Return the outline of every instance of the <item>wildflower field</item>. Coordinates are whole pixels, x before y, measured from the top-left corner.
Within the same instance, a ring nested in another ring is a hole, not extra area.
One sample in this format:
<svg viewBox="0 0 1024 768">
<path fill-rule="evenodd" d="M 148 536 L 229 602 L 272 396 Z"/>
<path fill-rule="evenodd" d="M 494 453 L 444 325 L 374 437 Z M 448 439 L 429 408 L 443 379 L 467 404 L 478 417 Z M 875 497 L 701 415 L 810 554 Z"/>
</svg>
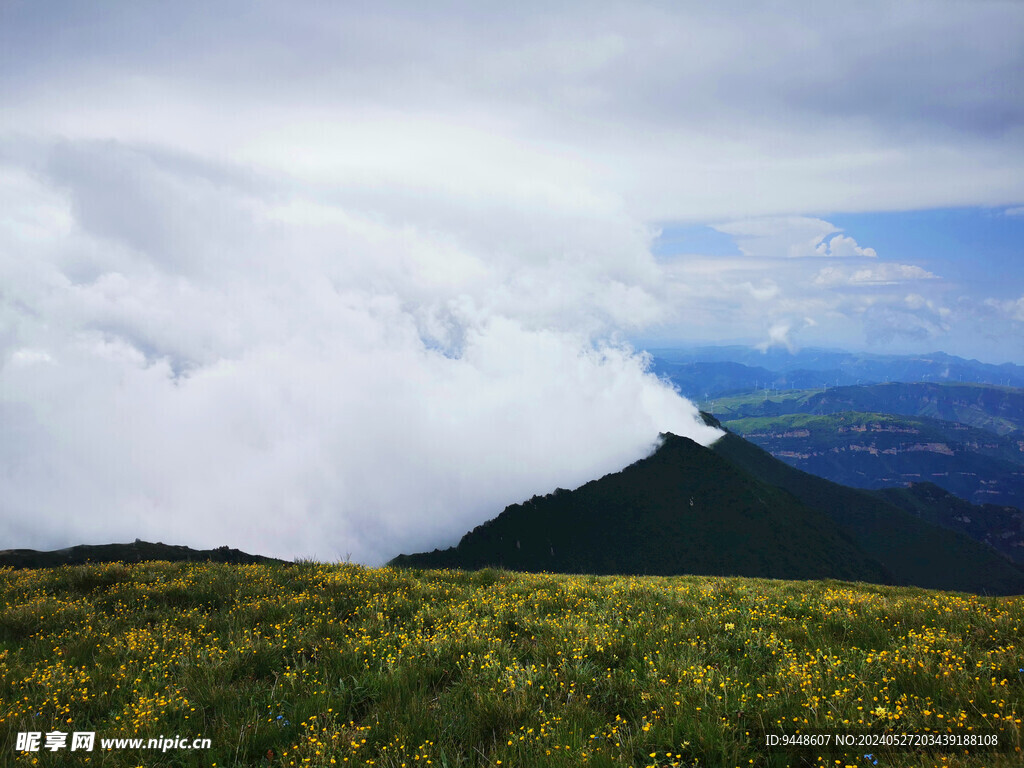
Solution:
<svg viewBox="0 0 1024 768">
<path fill-rule="evenodd" d="M 1024 601 L 835 582 L 796 582 L 704 577 L 595 577 L 501 572 L 409 571 L 307 563 L 250 566 L 143 563 L 0 572 L 0 765 L 201 766 L 552 766 L 1018 766 L 1024 764 L 1021 738 Z M 16 751 L 19 732 L 96 732 L 96 749 Z M 209 749 L 101 749 L 100 738 L 210 738 Z M 875 746 L 800 745 L 768 747 L 767 736 L 846 734 L 875 739 Z M 960 746 L 887 746 L 885 734 L 948 735 Z M 964 747 L 966 736 L 998 738 L 997 747 Z"/>
</svg>

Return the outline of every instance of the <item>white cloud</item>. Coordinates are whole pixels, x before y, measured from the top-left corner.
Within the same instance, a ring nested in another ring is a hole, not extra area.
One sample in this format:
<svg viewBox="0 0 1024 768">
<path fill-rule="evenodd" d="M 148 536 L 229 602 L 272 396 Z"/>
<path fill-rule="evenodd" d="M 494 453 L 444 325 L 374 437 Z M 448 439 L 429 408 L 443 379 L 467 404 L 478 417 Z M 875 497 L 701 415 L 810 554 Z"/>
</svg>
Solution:
<svg viewBox="0 0 1024 768">
<path fill-rule="evenodd" d="M 655 4 L 569 3 L 470 12 L 460 3 L 351 6 L 252 7 L 235 2 L 210 6 L 187 1 L 172 4 L 140 3 L 105 7 L 86 17 L 72 3 L 25 4 L 7 11 L 0 33 L 0 90 L 6 98 L 0 133 L 120 140 L 162 146 L 348 187 L 458 194 L 575 197 L 622 197 L 631 213 L 647 220 L 720 221 L 802 211 L 912 209 L 957 205 L 1001 205 L 1024 199 L 1023 111 L 1013 77 L 1024 34 L 1024 11 L 1012 4 L 943 4 L 940 9 L 878 3 L 793 9 Z M 56 17 L 63 23 L 59 40 L 51 34 Z"/>
<path fill-rule="evenodd" d="M 776 258 L 830 257 L 835 258 L 878 258 L 873 248 L 861 248 L 852 237 L 834 233 L 839 231 L 834 225 L 822 219 L 807 217 L 789 216 L 740 220 L 715 225 L 715 229 L 735 237 L 738 247 L 746 256 Z"/>
<path fill-rule="evenodd" d="M 768 338 L 756 345 L 756 348 L 763 352 L 773 347 L 779 346 L 783 347 L 792 352 L 795 348 L 790 336 L 792 329 L 792 325 L 787 322 L 779 322 L 772 325 L 768 331 Z"/>
<path fill-rule="evenodd" d="M 795 258 L 820 255 L 819 246 L 826 236 L 837 231 L 835 226 L 821 219 L 791 216 L 741 220 L 716 225 L 714 229 L 735 236 L 738 248 L 746 255 L 754 257 Z"/>
<path fill-rule="evenodd" d="M 820 269 L 814 279 L 814 284 L 823 287 L 840 286 L 872 286 L 893 285 L 909 281 L 938 279 L 938 276 L 919 266 L 891 263 L 879 263 L 871 267 L 861 268 L 852 268 L 841 266 L 831 266 Z"/>
<path fill-rule="evenodd" d="M 816 250 L 817 255 L 840 258 L 877 258 L 877 254 L 873 248 L 861 248 L 852 237 L 837 235 L 826 243 L 823 241 L 817 245 Z"/>
<path fill-rule="evenodd" d="M 950 330 L 949 311 L 943 307 L 928 306 L 913 308 L 891 301 L 877 301 L 864 306 L 862 320 L 869 343 L 878 344 L 888 343 L 898 339 L 906 339 L 924 341 L 947 334 Z"/>
<path fill-rule="evenodd" d="M 954 319 L 936 298 L 949 285 L 938 275 L 920 266 L 881 261 L 870 249 L 833 237 L 831 243 L 823 233 L 834 232 L 835 227 L 825 220 L 802 217 L 769 218 L 730 223 L 720 227 L 744 243 L 744 255 L 718 257 L 689 255 L 663 258 L 666 277 L 665 290 L 673 303 L 683 308 L 678 323 L 662 333 L 662 346 L 674 335 L 700 341 L 709 337 L 761 347 L 806 345 L 847 346 L 924 337 L 904 334 L 900 329 L 914 324 L 901 320 L 897 313 L 919 311 L 936 321 L 921 325 L 935 338 L 954 326 Z M 905 303 L 906 286 L 913 284 L 920 307 Z M 880 306 L 890 309 L 890 323 L 880 314 Z"/>
<path fill-rule="evenodd" d="M 375 563 L 400 552 L 447 544 L 512 502 L 612 472 L 645 454 L 661 430 L 709 441 L 718 434 L 698 422 L 695 408 L 645 371 L 645 361 L 611 339 L 617 331 L 665 313 L 645 232 L 623 217 L 546 210 L 531 218 L 537 230 L 520 243 L 504 237 L 504 214 L 527 216 L 492 198 L 493 214 L 449 208 L 442 228 L 413 220 L 389 221 L 395 210 L 333 203 L 305 187 L 234 179 L 217 166 L 116 143 L 58 144 L 44 175 L 19 177 L 16 191 L 32 191 L 32 214 L 10 219 L 0 251 L 7 352 L 0 374 L 0 411 L 18 427 L 17 449 L 0 454 L 6 477 L 2 507 L 5 540 L 36 547 L 140 537 L 207 546 L 226 544 L 272 554 L 344 557 Z"/>
<path fill-rule="evenodd" d="M 748 291 L 751 297 L 760 302 L 765 302 L 777 298 L 780 294 L 780 286 L 773 280 L 767 278 L 762 280 L 756 285 L 750 281 L 742 282 L 738 287 Z"/>
<path fill-rule="evenodd" d="M 1004 318 L 1020 322 L 1024 322 L 1024 295 L 1016 300 L 1007 300 L 989 299 L 985 300 L 984 304 L 1000 313 Z"/>
</svg>

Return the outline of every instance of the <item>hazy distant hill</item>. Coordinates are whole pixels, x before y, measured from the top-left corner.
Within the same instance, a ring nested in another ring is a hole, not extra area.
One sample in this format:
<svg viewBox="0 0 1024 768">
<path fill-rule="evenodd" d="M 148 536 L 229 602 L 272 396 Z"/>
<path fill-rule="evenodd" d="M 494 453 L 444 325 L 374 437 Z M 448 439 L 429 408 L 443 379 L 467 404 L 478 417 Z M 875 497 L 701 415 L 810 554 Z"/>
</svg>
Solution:
<svg viewBox="0 0 1024 768">
<path fill-rule="evenodd" d="M 404 566 L 478 568 L 492 565 L 518 570 L 584 573 L 723 574 L 789 578 L 833 578 L 1005 594 L 1024 594 L 1024 572 L 990 547 L 925 521 L 868 492 L 844 487 L 791 468 L 737 435 L 728 434 L 708 450 L 683 437 L 668 435 L 654 455 L 573 491 L 560 490 L 505 509 L 500 515 L 466 534 L 455 548 L 397 557 L 391 563 Z"/>
<path fill-rule="evenodd" d="M 839 483 L 860 488 L 876 489 L 916 482 L 929 481 L 962 498 L 978 504 L 989 503 L 1024 508 L 1024 445 L 1021 441 L 957 423 L 927 418 L 846 411 L 827 415 L 793 414 L 770 417 L 754 417 L 722 422 L 728 429 L 758 445 L 792 466 Z"/>
<path fill-rule="evenodd" d="M 809 380 L 796 384 L 784 383 L 779 375 L 763 367 L 749 366 L 733 362 L 703 362 L 675 363 L 659 358 L 653 358 L 651 371 L 660 377 L 669 379 L 685 397 L 699 401 L 727 394 L 746 393 L 769 386 L 773 388 L 822 387 L 820 377 L 814 376 Z"/>
<path fill-rule="evenodd" d="M 892 382 L 958 382 L 1024 387 L 1024 367 L 1011 364 L 994 365 L 937 352 L 921 355 L 882 355 L 810 348 L 793 352 L 779 348 L 762 351 L 755 348 L 738 346 L 716 347 L 650 348 L 654 371 L 673 380 L 686 396 L 696 399 L 757 388 L 791 389 Z"/>
<path fill-rule="evenodd" d="M 146 542 L 138 540 L 132 543 L 97 545 L 81 545 L 53 551 L 40 551 L 29 549 L 12 549 L 0 551 L 0 567 L 27 568 L 40 568 L 91 563 L 121 562 L 132 563 L 147 561 L 193 561 L 239 563 L 243 564 L 281 562 L 275 559 L 246 553 L 224 546 L 210 550 L 195 550 L 187 547 Z"/>
<path fill-rule="evenodd" d="M 833 370 L 820 371 L 800 369 L 778 372 L 759 366 L 750 366 L 733 362 L 702 362 L 680 363 L 670 362 L 660 358 L 653 358 L 650 370 L 659 377 L 668 379 L 686 397 L 703 404 L 715 398 L 765 391 L 821 390 L 826 387 L 862 383 L 864 379 Z"/>
<path fill-rule="evenodd" d="M 712 413 L 723 420 L 802 413 L 825 415 L 850 411 L 926 417 L 985 429 L 1000 435 L 1011 435 L 1024 451 L 1024 389 L 974 384 L 946 383 L 890 383 L 882 384 L 787 392 L 761 392 L 715 399 Z"/>
</svg>

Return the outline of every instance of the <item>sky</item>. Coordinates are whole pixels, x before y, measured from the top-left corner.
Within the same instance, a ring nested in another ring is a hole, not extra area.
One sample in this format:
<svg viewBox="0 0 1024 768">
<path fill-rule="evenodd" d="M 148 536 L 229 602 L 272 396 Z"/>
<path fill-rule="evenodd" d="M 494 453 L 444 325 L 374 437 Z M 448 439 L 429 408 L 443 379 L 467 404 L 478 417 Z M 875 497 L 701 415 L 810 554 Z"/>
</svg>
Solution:
<svg viewBox="0 0 1024 768">
<path fill-rule="evenodd" d="M 553 2 L 537 3 L 115 2 L 3 1 L 0 11 L 0 546 L 47 548 L 139 538 L 200 547 L 228 545 L 264 554 L 379 564 L 397 554 L 447 545 L 512 502 L 582 483 L 644 457 L 666 430 L 709 444 L 718 434 L 698 421 L 694 407 L 649 373 L 644 348 L 696 343 L 951 353 L 993 362 L 1024 362 L 1024 56 L 1024 4 L 1012 2 L 771 3 Z"/>
</svg>

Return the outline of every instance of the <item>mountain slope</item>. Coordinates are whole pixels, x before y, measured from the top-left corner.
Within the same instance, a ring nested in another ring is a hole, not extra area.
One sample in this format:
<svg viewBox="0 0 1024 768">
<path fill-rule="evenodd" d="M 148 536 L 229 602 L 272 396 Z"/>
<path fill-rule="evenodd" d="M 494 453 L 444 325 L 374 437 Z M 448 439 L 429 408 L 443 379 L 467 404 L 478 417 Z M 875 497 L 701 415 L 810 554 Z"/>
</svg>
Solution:
<svg viewBox="0 0 1024 768">
<path fill-rule="evenodd" d="M 803 413 L 824 415 L 847 411 L 879 413 L 937 419 L 984 429 L 999 435 L 1011 435 L 1014 441 L 1024 441 L 1024 390 L 999 386 L 951 383 L 890 383 L 862 386 L 843 386 L 822 390 L 799 390 L 771 393 L 762 392 L 740 396 L 716 399 L 712 410 L 717 418 L 724 420 Z"/>
<path fill-rule="evenodd" d="M 833 578 L 888 583 L 894 577 L 872 557 L 864 553 L 829 516 L 803 505 L 789 494 L 753 478 L 718 455 L 688 439 L 668 434 L 655 454 L 571 492 L 563 490 L 506 508 L 499 516 L 464 535 L 457 548 L 397 557 L 391 563 L 404 566 L 476 568 L 493 565 L 515 570 L 610 574 L 678 574 L 735 575 L 798 579 Z"/>
<path fill-rule="evenodd" d="M 728 362 L 708 362 L 674 363 L 653 357 L 651 365 L 651 372 L 660 377 L 667 378 L 677 387 L 684 396 L 696 400 L 701 400 L 730 393 L 747 392 L 766 386 L 779 387 L 779 376 L 773 372 L 763 368 Z M 814 381 L 803 385 L 810 387 L 821 386 L 821 381 Z"/>
<path fill-rule="evenodd" d="M 811 508 L 822 510 L 851 535 L 864 552 L 875 558 L 895 576 L 897 583 L 930 588 L 998 594 L 1024 594 L 1024 571 L 989 547 L 962 534 L 935 526 L 891 504 L 869 492 L 846 487 L 795 469 L 773 457 L 769 453 L 732 433 L 728 433 L 711 447 L 714 452 L 766 483 L 777 486 L 791 493 Z"/>
<path fill-rule="evenodd" d="M 1024 508 L 1024 451 L 1018 441 L 967 425 L 921 417 L 897 416 L 875 413 L 842 412 L 828 415 L 794 414 L 771 417 L 753 417 L 723 422 L 726 428 L 763 448 L 792 466 L 838 483 L 860 488 L 876 489 L 916 482 L 929 481 L 975 504 L 990 503 Z"/>
<path fill-rule="evenodd" d="M 1019 563 L 1024 563 L 1024 512 L 1015 507 L 992 504 L 973 504 L 956 496 L 933 483 L 921 482 L 906 487 L 882 489 L 874 492 L 886 501 L 927 521 L 946 528 L 959 531 L 994 548 Z"/>
</svg>

